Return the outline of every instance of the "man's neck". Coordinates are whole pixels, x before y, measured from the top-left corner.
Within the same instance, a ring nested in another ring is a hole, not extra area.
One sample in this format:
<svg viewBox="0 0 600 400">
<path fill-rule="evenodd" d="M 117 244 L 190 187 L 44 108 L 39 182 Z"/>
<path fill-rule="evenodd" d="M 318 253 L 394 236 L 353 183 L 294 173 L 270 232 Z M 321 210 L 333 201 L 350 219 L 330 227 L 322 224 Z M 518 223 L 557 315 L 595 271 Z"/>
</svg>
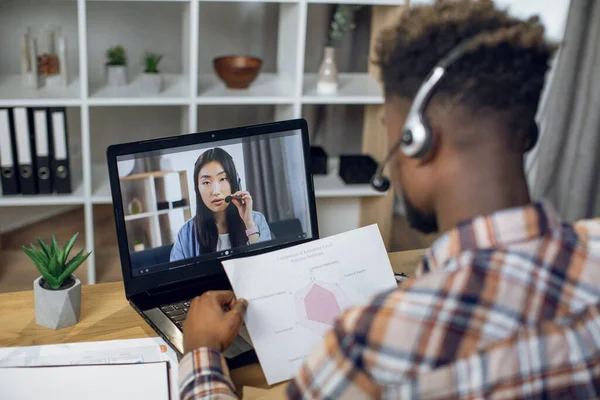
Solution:
<svg viewBox="0 0 600 400">
<path fill-rule="evenodd" d="M 457 226 L 460 222 L 472 219 L 478 216 L 487 215 L 500 210 L 527 205 L 531 202 L 526 178 L 522 167 L 488 168 L 484 164 L 477 169 L 468 169 L 468 173 L 453 174 L 455 179 L 445 179 L 439 191 L 439 195 L 435 207 L 440 232 L 445 232 Z"/>
</svg>

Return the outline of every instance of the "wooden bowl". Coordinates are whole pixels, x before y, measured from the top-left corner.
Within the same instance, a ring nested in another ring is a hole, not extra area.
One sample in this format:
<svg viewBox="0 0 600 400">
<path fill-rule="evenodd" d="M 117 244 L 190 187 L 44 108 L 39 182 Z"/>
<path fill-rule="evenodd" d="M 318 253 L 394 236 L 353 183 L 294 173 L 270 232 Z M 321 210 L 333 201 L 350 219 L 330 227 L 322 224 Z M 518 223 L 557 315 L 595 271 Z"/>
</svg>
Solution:
<svg viewBox="0 0 600 400">
<path fill-rule="evenodd" d="M 247 89 L 251 83 L 255 80 L 259 73 L 262 64 L 262 60 L 258 58 L 249 56 L 223 56 L 213 59 L 213 65 L 215 70 L 220 79 L 225 83 L 228 88 L 233 89 Z"/>
</svg>

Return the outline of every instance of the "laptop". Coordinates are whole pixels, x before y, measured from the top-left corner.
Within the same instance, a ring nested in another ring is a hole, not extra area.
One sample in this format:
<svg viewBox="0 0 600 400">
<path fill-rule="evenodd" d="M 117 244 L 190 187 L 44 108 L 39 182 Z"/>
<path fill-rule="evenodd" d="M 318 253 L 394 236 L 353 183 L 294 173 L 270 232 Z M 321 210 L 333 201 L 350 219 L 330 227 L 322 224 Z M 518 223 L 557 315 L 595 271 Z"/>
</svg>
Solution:
<svg viewBox="0 0 600 400">
<path fill-rule="evenodd" d="M 112 145 L 106 151 L 118 243 L 126 297 L 131 305 L 158 334 L 181 356 L 183 352 L 183 323 L 192 299 L 208 290 L 231 289 L 221 262 L 228 259 L 256 255 L 318 239 L 318 232 L 314 188 L 309 166 L 310 152 L 307 122 L 299 119 L 267 124 L 183 135 L 144 141 Z M 257 360 L 247 331 L 244 327 L 234 342 L 224 353 L 231 369 Z"/>
</svg>

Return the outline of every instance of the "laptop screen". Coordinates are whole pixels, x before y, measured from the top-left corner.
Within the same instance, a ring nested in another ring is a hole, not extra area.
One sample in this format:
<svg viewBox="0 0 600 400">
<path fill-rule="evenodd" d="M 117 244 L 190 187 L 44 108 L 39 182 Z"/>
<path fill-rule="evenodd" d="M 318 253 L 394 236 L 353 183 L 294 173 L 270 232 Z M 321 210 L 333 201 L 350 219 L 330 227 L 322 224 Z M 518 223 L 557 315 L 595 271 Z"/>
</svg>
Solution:
<svg viewBox="0 0 600 400">
<path fill-rule="evenodd" d="M 136 277 L 174 269 L 196 267 L 190 260 L 201 261 L 237 255 L 253 250 L 292 243 L 312 238 L 307 177 L 301 130 L 272 133 L 229 140 L 167 148 L 144 153 L 117 156 L 117 166 L 132 275 Z"/>
</svg>

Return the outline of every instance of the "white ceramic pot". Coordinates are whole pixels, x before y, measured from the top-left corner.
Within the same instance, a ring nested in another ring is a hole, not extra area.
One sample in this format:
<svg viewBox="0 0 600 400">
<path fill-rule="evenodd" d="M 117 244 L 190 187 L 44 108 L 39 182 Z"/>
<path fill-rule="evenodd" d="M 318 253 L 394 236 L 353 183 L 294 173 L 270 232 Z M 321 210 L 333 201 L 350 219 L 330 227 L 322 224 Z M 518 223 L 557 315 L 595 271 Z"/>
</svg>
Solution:
<svg viewBox="0 0 600 400">
<path fill-rule="evenodd" d="M 114 66 L 106 65 L 106 82 L 107 86 L 112 87 L 125 86 L 127 85 L 127 81 L 126 66 Z"/>
<path fill-rule="evenodd" d="M 58 74 L 54 75 L 48 76 L 45 77 L 45 86 L 49 88 L 60 88 L 64 86 L 62 77 Z"/>
<path fill-rule="evenodd" d="M 141 244 L 135 244 L 134 247 L 134 251 L 137 252 L 145 250 L 145 246 L 142 242 Z"/>
<path fill-rule="evenodd" d="M 72 285 L 63 289 L 53 290 L 43 287 L 41 283 L 42 277 L 38 278 L 33 282 L 36 324 L 53 329 L 60 329 L 77 323 L 79 319 L 81 307 L 81 281 L 72 275 L 74 282 Z"/>
<path fill-rule="evenodd" d="M 155 95 L 160 93 L 162 89 L 163 81 L 162 75 L 159 73 L 143 73 L 140 78 L 140 89 L 141 93 L 148 95 Z"/>
</svg>

